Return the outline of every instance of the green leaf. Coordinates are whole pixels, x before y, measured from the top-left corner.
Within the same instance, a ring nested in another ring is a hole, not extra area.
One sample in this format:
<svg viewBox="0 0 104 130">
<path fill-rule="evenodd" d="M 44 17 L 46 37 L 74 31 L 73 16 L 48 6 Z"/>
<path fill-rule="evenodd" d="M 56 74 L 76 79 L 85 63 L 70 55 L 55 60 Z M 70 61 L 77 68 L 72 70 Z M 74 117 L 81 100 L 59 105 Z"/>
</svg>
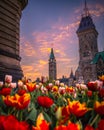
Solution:
<svg viewBox="0 0 104 130">
<path fill-rule="evenodd" d="M 43 112 L 44 117 L 48 122 L 52 123 L 52 121 L 49 115 L 45 112 Z"/>
<path fill-rule="evenodd" d="M 30 110 L 31 109 L 34 109 L 35 105 L 34 102 L 31 102 L 29 105 Z"/>
<path fill-rule="evenodd" d="M 37 116 L 37 111 L 34 107 L 29 113 L 27 117 L 26 116 L 26 120 L 28 120 L 35 121 Z"/>
<path fill-rule="evenodd" d="M 35 99 L 39 96 L 41 95 L 41 91 L 39 90 L 37 91 L 35 91 L 34 94 L 34 99 Z"/>
</svg>

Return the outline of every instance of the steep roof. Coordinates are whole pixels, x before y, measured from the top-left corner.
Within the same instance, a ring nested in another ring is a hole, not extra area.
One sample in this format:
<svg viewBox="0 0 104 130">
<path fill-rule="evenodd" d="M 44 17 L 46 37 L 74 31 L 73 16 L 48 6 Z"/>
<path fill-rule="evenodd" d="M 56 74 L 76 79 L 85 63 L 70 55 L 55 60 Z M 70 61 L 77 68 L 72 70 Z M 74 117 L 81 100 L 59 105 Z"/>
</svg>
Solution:
<svg viewBox="0 0 104 130">
<path fill-rule="evenodd" d="M 82 17 L 79 27 L 77 31 L 77 33 L 81 32 L 88 29 L 95 29 L 95 26 L 92 19 L 90 15 Z"/>
<path fill-rule="evenodd" d="M 74 78 L 73 71 L 71 67 L 71 69 L 70 78 Z"/>
<path fill-rule="evenodd" d="M 91 64 L 96 64 L 98 62 L 99 58 L 103 58 L 102 59 L 104 63 L 104 51 L 96 53 L 93 59 L 92 60 Z"/>
</svg>

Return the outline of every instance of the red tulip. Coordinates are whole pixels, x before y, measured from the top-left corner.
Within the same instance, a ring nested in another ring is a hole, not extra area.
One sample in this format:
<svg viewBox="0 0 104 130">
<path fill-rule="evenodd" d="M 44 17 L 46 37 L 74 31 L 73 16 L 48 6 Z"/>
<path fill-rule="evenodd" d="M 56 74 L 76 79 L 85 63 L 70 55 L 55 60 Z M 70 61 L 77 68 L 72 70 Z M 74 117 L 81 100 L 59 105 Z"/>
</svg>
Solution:
<svg viewBox="0 0 104 130">
<path fill-rule="evenodd" d="M 10 95 L 12 88 L 8 87 L 8 88 L 5 87 L 0 90 L 0 95 L 4 95 L 5 96 Z"/>
<path fill-rule="evenodd" d="M 37 99 L 38 104 L 42 106 L 42 107 L 46 107 L 47 108 L 51 107 L 52 103 L 53 105 L 53 100 L 50 98 L 46 96 L 39 96 Z"/>
<path fill-rule="evenodd" d="M 29 130 L 29 124 L 27 124 L 27 122 L 23 121 L 25 122 L 19 122 L 16 118 L 15 116 L 11 115 L 5 116 L 1 115 L 0 118 L 0 130 Z"/>
<path fill-rule="evenodd" d="M 92 126 L 88 125 L 87 125 L 84 130 L 94 130 L 94 128 Z"/>
<path fill-rule="evenodd" d="M 104 130 L 104 119 L 101 119 L 99 123 L 98 124 L 98 130 Z"/>
</svg>

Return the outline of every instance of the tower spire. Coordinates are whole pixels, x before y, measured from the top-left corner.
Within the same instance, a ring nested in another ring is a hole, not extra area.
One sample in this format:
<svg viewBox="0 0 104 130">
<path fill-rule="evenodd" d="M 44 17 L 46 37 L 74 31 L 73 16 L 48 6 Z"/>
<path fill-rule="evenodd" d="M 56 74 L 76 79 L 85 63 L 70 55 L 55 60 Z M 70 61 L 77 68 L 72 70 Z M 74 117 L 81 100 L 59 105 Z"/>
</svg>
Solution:
<svg viewBox="0 0 104 130">
<path fill-rule="evenodd" d="M 84 14 L 82 15 L 87 16 L 89 15 L 89 11 L 87 7 L 87 1 L 85 0 L 84 7 Z"/>
</svg>

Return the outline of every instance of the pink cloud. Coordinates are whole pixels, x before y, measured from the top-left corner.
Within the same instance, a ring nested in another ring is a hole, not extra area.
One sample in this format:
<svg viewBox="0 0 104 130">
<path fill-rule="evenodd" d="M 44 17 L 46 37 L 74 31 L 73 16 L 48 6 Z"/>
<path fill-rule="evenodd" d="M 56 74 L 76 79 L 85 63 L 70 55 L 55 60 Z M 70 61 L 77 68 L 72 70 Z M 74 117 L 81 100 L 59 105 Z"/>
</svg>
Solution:
<svg viewBox="0 0 104 130">
<path fill-rule="evenodd" d="M 21 38 L 21 43 L 24 43 L 22 44 L 21 45 L 21 55 L 23 56 L 22 61 L 22 67 L 25 75 L 26 75 L 34 79 L 43 75 L 46 76 L 48 76 L 48 61 L 50 53 L 50 48 L 53 47 L 54 49 L 54 53 L 56 58 L 58 69 L 57 67 L 58 73 L 58 77 L 62 77 L 63 73 L 64 74 L 67 76 L 69 74 L 68 70 L 70 67 L 70 65 L 74 66 L 78 64 L 76 63 L 72 65 L 72 59 L 70 59 L 70 56 L 75 54 L 74 52 L 73 54 L 73 47 L 71 46 L 76 46 L 77 42 L 75 40 L 75 36 L 77 37 L 75 32 L 76 28 L 77 27 L 79 22 L 77 21 L 73 22 L 69 24 L 69 23 L 65 25 L 61 24 L 61 20 L 50 27 L 50 29 L 43 32 L 35 31 L 32 34 L 32 39 L 28 39 L 28 41 L 26 37 Z M 65 68 L 67 68 L 67 72 L 65 69 Z M 71 56 L 73 57 L 75 56 Z M 29 60 L 29 62 L 27 61 Z M 63 67 L 64 64 L 64 68 Z M 28 60 L 27 59 L 28 57 Z"/>
<path fill-rule="evenodd" d="M 21 45 L 20 49 L 21 47 L 20 52 L 21 50 L 21 55 L 24 55 L 29 57 L 34 56 L 36 56 L 36 52 L 32 45 L 29 41 L 27 41 L 25 42 L 19 45 Z"/>
<path fill-rule="evenodd" d="M 94 8 L 90 11 L 91 14 L 97 17 L 99 17 L 103 15 L 104 15 L 104 6 L 100 4 L 96 4 Z"/>
</svg>

